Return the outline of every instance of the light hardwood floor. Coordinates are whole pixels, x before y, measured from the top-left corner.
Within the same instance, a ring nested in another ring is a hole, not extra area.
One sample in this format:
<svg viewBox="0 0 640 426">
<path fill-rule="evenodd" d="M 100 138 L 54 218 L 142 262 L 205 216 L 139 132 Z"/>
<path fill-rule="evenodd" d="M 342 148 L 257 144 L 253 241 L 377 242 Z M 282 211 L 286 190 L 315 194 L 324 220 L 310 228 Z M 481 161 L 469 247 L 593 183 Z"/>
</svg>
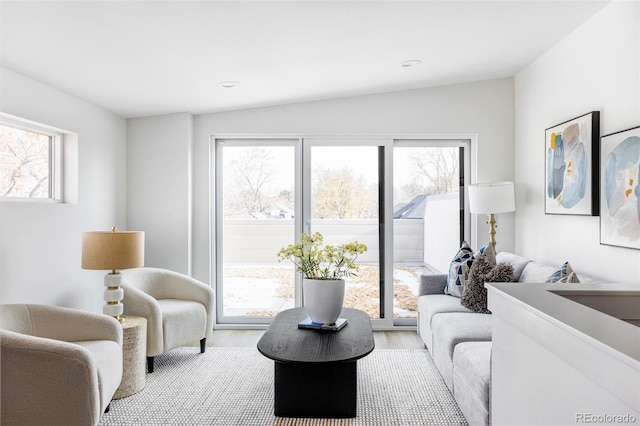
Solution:
<svg viewBox="0 0 640 426">
<path fill-rule="evenodd" d="M 256 346 L 258 341 L 264 332 L 264 330 L 214 330 L 212 336 L 207 339 L 207 346 L 216 347 L 251 347 Z M 418 334 L 414 331 L 374 331 L 375 347 L 379 349 L 425 349 L 424 344 Z"/>
</svg>

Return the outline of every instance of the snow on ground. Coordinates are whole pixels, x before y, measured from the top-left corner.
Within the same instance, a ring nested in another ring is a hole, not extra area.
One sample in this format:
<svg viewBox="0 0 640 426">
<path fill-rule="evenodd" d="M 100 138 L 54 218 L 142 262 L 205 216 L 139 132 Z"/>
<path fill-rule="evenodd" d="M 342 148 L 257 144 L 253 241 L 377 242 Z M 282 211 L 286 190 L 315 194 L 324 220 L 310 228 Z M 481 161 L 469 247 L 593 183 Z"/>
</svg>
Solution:
<svg viewBox="0 0 640 426">
<path fill-rule="evenodd" d="M 246 316 L 250 313 L 263 313 L 276 312 L 295 307 L 293 298 L 281 296 L 282 284 L 276 277 L 259 277 L 260 266 L 245 267 L 251 273 L 243 272 L 241 265 L 235 265 L 234 269 L 235 273 L 230 276 L 225 275 L 224 279 L 223 302 L 224 300 L 223 315 L 228 316 Z M 420 273 L 429 272 L 430 268 L 422 265 L 404 265 L 394 268 L 394 284 L 406 285 L 411 294 L 417 296 Z M 394 300 L 394 317 L 415 317 L 417 312 L 399 308 L 398 300 Z M 361 283 L 347 284 L 347 289 L 365 286 Z M 269 269 L 280 268 L 287 268 L 286 266 L 268 265 Z M 265 275 L 268 273 L 267 267 L 263 266 Z"/>
</svg>

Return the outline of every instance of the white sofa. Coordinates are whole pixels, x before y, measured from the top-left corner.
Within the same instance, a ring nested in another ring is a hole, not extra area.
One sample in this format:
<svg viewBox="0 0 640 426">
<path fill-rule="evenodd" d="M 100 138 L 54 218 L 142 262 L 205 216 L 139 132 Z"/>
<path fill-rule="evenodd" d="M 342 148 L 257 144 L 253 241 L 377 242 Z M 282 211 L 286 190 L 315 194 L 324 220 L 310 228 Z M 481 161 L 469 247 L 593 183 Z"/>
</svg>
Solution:
<svg viewBox="0 0 640 426">
<path fill-rule="evenodd" d="M 52 425 L 79 426 L 95 425 L 108 407 L 113 396 L 120 384 L 122 375 L 122 327 L 118 321 L 106 315 L 59 307 L 28 304 L 0 305 L 0 423 L 4 426 Z"/>
<path fill-rule="evenodd" d="M 459 298 L 444 293 L 448 274 L 421 275 L 418 304 L 418 332 L 431 355 L 435 364 L 470 425 L 490 425 L 491 355 L 492 322 L 490 314 L 476 313 L 461 305 Z M 508 263 L 513 266 L 515 282 L 544 282 L 561 267 L 544 265 L 512 253 L 502 252 L 496 255 L 497 263 Z M 581 282 L 595 282 L 594 278 L 578 275 Z"/>
</svg>

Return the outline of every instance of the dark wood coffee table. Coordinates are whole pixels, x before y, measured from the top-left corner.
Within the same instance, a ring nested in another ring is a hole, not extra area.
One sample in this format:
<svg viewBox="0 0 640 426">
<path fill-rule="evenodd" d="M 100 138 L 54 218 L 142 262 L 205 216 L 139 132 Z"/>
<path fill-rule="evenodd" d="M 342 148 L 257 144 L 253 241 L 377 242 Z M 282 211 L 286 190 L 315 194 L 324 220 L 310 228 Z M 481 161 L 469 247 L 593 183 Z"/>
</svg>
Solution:
<svg viewBox="0 0 640 426">
<path fill-rule="evenodd" d="M 297 324 L 308 316 L 306 308 L 296 308 L 280 312 L 257 344 L 258 350 L 265 356 L 275 361 L 275 378 L 274 415 L 282 417 L 334 418 L 356 417 L 357 389 L 357 360 L 369 354 L 374 348 L 374 341 L 369 317 L 365 312 L 345 307 L 339 317 L 348 319 L 348 324 L 338 332 L 303 329 L 298 329 Z"/>
</svg>

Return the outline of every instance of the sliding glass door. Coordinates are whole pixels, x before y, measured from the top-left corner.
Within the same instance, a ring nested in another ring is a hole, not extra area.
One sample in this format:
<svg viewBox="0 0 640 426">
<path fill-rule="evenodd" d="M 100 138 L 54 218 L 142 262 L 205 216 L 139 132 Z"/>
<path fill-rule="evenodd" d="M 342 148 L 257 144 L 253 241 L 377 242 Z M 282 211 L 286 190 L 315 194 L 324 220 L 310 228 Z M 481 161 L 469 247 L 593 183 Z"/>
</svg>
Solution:
<svg viewBox="0 0 640 426">
<path fill-rule="evenodd" d="M 416 325 L 417 299 L 420 275 L 446 271 L 451 256 L 469 233 L 463 186 L 469 174 L 469 141 L 461 140 L 315 137 L 311 138 L 233 138 L 213 139 L 213 192 L 212 218 L 215 225 L 213 236 L 213 273 L 217 294 L 217 323 L 222 324 L 266 324 L 282 310 L 302 305 L 301 278 L 290 263 L 278 263 L 277 256 L 279 249 L 296 241 L 302 232 L 322 232 L 326 244 L 334 245 L 356 240 L 368 246 L 368 251 L 358 258 L 359 273 L 347 280 L 345 306 L 359 309 L 368 313 L 375 328 Z"/>
</svg>

